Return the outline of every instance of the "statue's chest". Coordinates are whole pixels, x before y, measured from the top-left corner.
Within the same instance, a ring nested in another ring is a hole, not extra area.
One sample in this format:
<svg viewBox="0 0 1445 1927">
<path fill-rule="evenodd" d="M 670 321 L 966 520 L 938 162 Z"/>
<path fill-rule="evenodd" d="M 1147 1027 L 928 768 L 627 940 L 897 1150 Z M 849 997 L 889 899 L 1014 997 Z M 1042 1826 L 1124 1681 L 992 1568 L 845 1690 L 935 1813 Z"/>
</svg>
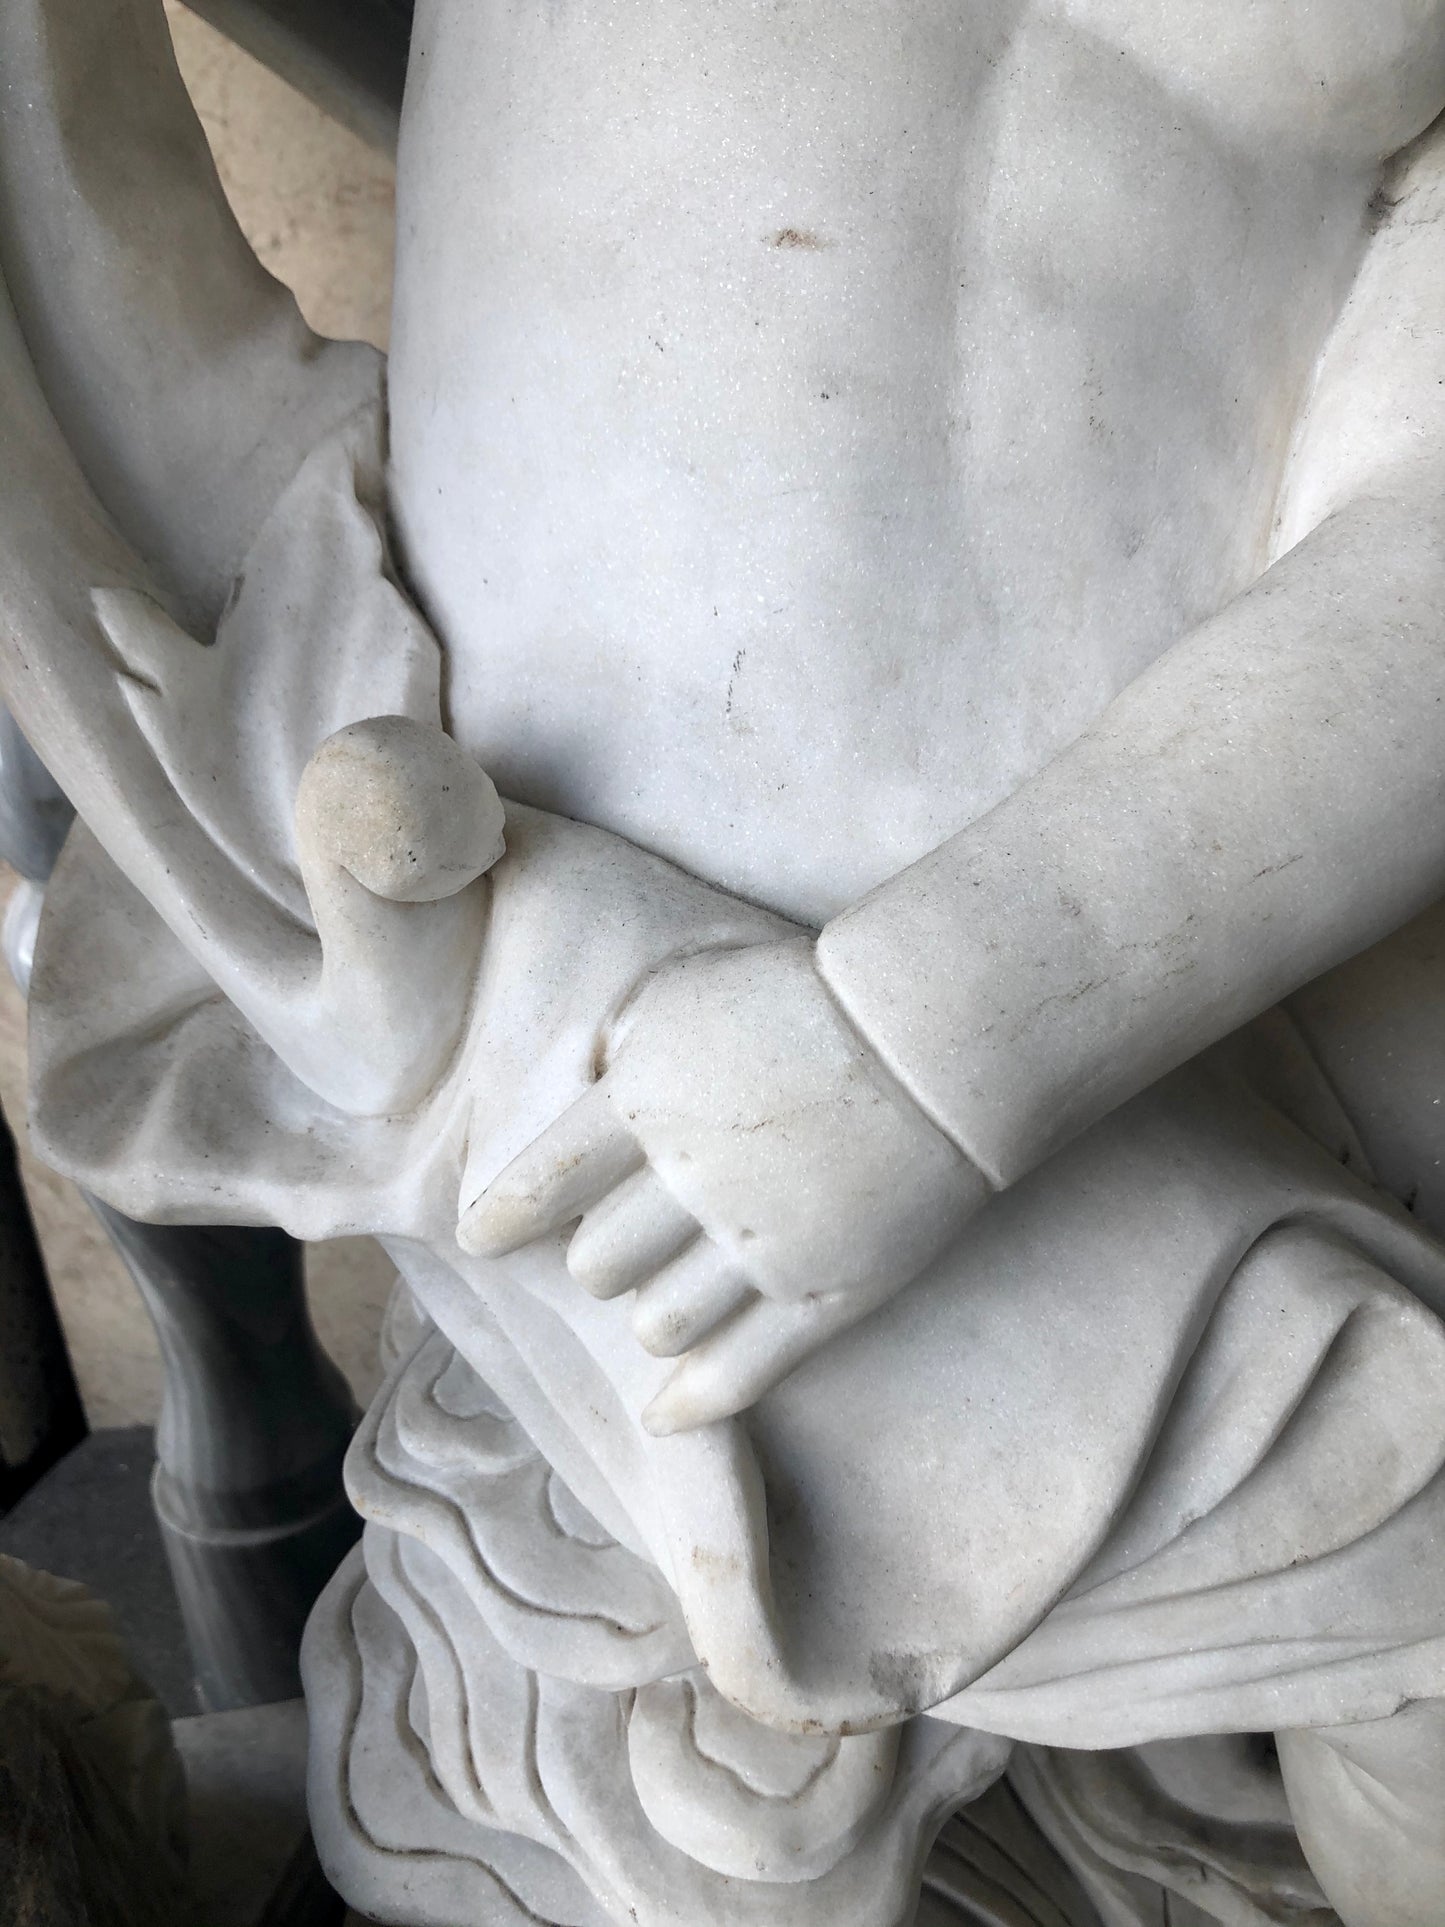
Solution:
<svg viewBox="0 0 1445 1927">
<path fill-rule="evenodd" d="M 1410 140 L 1445 106 L 1445 0 L 720 0 L 638 0 L 623 11 L 603 0 L 419 0 L 410 118 L 426 95 L 446 95 L 460 140 L 491 168 L 534 175 L 568 193 L 579 208 L 599 198 L 615 217 L 670 199 L 669 220 L 686 222 L 688 201 L 756 205 L 776 191 L 839 205 L 889 198 L 899 215 L 956 185 L 966 218 L 993 160 L 1026 168 L 1030 141 L 1050 150 L 1062 115 L 1082 169 L 1091 145 L 1136 149 L 1145 184 L 1159 144 L 1176 136 L 1279 179 L 1292 163 L 1370 169 Z"/>
<path fill-rule="evenodd" d="M 1195 116 L 1250 148 L 1275 140 L 1294 152 L 1333 156 L 1350 163 L 1376 164 L 1415 136 L 1445 105 L 1445 0 L 1051 0 L 1039 10 L 1140 70 L 1173 98 L 1182 116 Z"/>
</svg>

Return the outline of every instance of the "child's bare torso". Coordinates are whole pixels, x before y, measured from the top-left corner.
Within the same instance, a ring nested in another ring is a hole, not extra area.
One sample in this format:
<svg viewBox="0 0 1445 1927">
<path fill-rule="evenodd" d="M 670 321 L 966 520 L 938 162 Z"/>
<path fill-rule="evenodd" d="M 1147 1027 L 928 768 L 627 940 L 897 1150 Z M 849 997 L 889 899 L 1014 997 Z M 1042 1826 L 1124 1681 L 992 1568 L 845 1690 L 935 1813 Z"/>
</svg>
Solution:
<svg viewBox="0 0 1445 1927">
<path fill-rule="evenodd" d="M 796 0 L 792 2 L 423 0 L 401 174 L 399 295 L 391 374 L 395 505 L 410 574 L 448 643 L 453 727 L 511 795 L 602 824 L 772 907 L 819 921 L 1001 799 L 1082 729 L 1126 682 L 1265 565 L 1280 478 L 1314 361 L 1360 255 L 1380 163 L 1430 119 L 1445 17 L 1442 0 L 1091 0 L 1020 6 L 1005 0 Z"/>
</svg>

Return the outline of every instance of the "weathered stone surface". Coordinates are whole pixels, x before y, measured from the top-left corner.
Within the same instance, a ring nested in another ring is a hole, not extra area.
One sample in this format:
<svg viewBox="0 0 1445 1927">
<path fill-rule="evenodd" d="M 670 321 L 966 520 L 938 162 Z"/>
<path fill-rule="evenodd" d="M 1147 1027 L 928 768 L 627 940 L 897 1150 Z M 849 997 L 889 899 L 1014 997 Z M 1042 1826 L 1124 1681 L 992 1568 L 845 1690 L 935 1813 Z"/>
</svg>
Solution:
<svg viewBox="0 0 1445 1927">
<path fill-rule="evenodd" d="M 35 1117 L 51 1157 L 130 1215 L 383 1237 L 416 1313 L 352 1461 L 368 1577 L 348 1568 L 312 1627 L 313 1802 L 328 1859 L 363 1904 L 436 1927 L 472 1916 L 596 1923 L 903 1922 L 939 1818 L 1001 1775 L 1071 1869 L 1070 1906 L 1136 1927 L 1168 1917 L 1436 1927 L 1445 1909 L 1439 1736 L 1445 1728 L 1445 1261 L 1440 1204 L 1445 864 L 1445 336 L 1441 322 L 1445 5 L 1227 6 L 981 5 L 551 8 L 430 0 L 418 22 L 400 162 L 401 241 L 391 364 L 309 336 L 228 223 L 149 0 L 18 0 L 1 15 L 0 671 L 18 720 L 81 814 L 51 887 L 34 966 Z M 1215 1736 L 1272 1736 L 1260 1761 L 1207 1747 Z"/>
</svg>

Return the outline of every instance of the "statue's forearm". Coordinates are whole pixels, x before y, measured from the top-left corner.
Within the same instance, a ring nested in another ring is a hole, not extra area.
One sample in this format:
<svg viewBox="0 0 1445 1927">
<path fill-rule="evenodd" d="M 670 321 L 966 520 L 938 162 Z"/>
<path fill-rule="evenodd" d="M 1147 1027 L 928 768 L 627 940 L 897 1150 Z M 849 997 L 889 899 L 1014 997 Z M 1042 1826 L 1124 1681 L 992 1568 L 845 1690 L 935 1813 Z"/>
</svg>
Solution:
<svg viewBox="0 0 1445 1927">
<path fill-rule="evenodd" d="M 1390 931 L 1445 891 L 1445 488 L 1424 464 L 1397 488 L 1355 501 L 1326 522 L 1226 610 L 1180 643 L 1124 692 L 1084 737 L 1009 800 L 827 926 L 819 943 L 820 964 L 836 995 L 915 1095 L 995 1182 L 1010 1183 L 1077 1131 L 1292 989 Z"/>
</svg>

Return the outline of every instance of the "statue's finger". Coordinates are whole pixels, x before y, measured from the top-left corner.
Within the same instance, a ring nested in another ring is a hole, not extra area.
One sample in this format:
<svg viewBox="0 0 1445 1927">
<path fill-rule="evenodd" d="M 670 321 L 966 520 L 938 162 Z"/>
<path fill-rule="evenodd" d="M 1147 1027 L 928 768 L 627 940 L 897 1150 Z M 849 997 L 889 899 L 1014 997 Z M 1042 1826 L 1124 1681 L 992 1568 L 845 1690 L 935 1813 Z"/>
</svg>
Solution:
<svg viewBox="0 0 1445 1927">
<path fill-rule="evenodd" d="M 463 1249 L 476 1255 L 498 1257 L 558 1230 L 586 1211 L 643 1164 L 642 1151 L 616 1118 L 601 1084 L 594 1086 L 520 1154 L 461 1213 L 456 1237 Z"/>
<path fill-rule="evenodd" d="M 639 1289 L 632 1316 L 634 1330 L 643 1347 L 657 1357 L 676 1357 L 688 1351 L 731 1314 L 740 1310 L 755 1293 L 747 1279 L 731 1266 L 712 1242 L 700 1233 L 689 1247 Z"/>
<path fill-rule="evenodd" d="M 676 1201 L 649 1167 L 630 1174 L 585 1214 L 568 1247 L 567 1265 L 574 1278 L 596 1297 L 607 1299 L 640 1285 L 676 1257 L 699 1232 L 691 1214 Z"/>
<path fill-rule="evenodd" d="M 755 1299 L 689 1353 L 643 1413 L 645 1429 L 657 1437 L 715 1422 L 747 1409 L 837 1332 L 852 1323 L 870 1307 L 839 1296 L 780 1304 L 764 1298 Z"/>
</svg>

